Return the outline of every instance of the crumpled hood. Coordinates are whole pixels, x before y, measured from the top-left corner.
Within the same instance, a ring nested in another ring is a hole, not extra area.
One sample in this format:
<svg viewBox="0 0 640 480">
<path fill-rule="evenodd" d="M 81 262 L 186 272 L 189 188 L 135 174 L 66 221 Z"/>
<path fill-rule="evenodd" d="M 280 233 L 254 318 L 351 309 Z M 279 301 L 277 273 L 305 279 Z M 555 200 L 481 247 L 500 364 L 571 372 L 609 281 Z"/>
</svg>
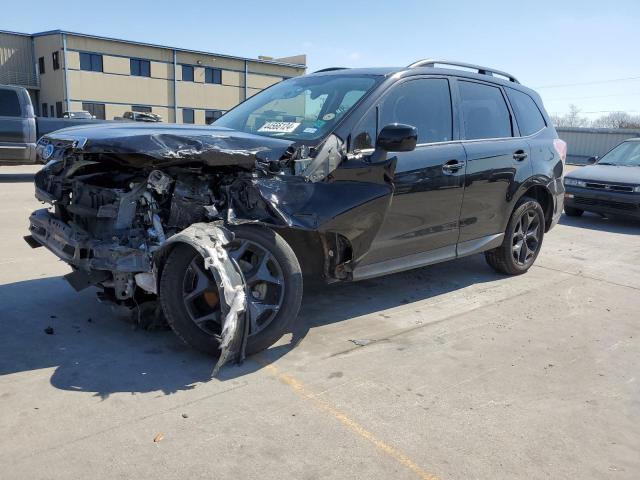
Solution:
<svg viewBox="0 0 640 480">
<path fill-rule="evenodd" d="M 598 182 L 626 184 L 640 185 L 640 167 L 626 166 L 602 165 L 595 164 L 579 168 L 565 175 L 565 177 L 587 181 Z"/>
<path fill-rule="evenodd" d="M 46 161 L 73 144 L 76 152 L 113 154 L 132 166 L 149 166 L 201 162 L 209 166 L 237 165 L 247 168 L 254 167 L 256 159 L 266 162 L 281 159 L 293 142 L 286 140 L 250 134 L 220 127 L 181 125 L 173 124 L 163 125 L 128 122 L 114 122 L 113 124 L 85 125 L 63 129 L 44 136 L 38 143 L 38 154 Z M 56 151 L 48 156 L 44 150 L 49 143 L 53 143 Z"/>
</svg>

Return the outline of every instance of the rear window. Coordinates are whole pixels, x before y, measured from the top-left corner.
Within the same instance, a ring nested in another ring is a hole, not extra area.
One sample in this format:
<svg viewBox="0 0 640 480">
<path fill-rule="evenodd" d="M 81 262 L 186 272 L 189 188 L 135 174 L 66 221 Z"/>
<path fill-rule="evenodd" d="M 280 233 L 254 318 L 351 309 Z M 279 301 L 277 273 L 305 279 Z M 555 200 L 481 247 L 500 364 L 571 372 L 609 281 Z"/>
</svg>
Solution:
<svg viewBox="0 0 640 480">
<path fill-rule="evenodd" d="M 530 135 L 539 131 L 546 126 L 545 120 L 535 102 L 530 96 L 525 93 L 510 88 L 506 88 L 507 95 L 512 106 L 521 135 L 526 136 Z"/>
<path fill-rule="evenodd" d="M 0 89 L 0 116 L 21 117 L 21 110 L 19 101 L 18 96 L 16 92 L 12 90 L 4 90 Z"/>
<path fill-rule="evenodd" d="M 499 88 L 479 83 L 460 81 L 459 84 L 466 139 L 504 138 L 512 136 L 512 130 L 510 114 L 502 93 Z"/>
</svg>

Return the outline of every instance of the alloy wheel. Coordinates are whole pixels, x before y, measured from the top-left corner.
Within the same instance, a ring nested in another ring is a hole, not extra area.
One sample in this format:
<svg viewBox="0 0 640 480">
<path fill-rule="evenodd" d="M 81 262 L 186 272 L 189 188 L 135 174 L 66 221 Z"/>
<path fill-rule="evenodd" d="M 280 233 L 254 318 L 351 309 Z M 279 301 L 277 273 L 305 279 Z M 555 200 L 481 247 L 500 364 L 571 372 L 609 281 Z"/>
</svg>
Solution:
<svg viewBox="0 0 640 480">
<path fill-rule="evenodd" d="M 540 246 L 541 233 L 541 224 L 538 214 L 533 210 L 526 210 L 515 223 L 512 238 L 512 254 L 515 261 L 518 265 L 526 265 L 533 260 Z"/>
</svg>

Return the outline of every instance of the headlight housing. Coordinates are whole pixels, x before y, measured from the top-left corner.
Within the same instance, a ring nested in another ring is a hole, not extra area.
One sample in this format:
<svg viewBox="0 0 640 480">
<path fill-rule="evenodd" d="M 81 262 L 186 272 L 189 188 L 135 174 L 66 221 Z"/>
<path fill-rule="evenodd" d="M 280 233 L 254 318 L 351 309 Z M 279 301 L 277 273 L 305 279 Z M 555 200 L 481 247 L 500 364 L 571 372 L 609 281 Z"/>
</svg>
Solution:
<svg viewBox="0 0 640 480">
<path fill-rule="evenodd" d="M 585 181 L 573 178 L 565 178 L 563 183 L 567 186 L 571 186 L 586 187 L 586 183 Z"/>
</svg>

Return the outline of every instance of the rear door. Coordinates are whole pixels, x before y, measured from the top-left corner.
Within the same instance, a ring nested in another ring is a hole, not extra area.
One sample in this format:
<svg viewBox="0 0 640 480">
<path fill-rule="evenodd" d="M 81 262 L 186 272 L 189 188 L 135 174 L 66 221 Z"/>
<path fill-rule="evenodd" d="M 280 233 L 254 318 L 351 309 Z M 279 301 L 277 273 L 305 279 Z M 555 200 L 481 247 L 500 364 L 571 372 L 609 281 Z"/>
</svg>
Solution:
<svg viewBox="0 0 640 480">
<path fill-rule="evenodd" d="M 389 154 L 397 157 L 393 197 L 381 227 L 361 265 L 365 265 L 421 253 L 439 250 L 445 257 L 454 255 L 459 232 L 458 223 L 464 185 L 465 161 L 465 151 L 457 137 L 451 100 L 450 81 L 444 77 L 414 77 L 399 82 L 390 88 L 382 97 L 377 108 L 369 112 L 370 120 L 378 111 L 377 131 L 368 134 L 365 127 L 353 135 L 356 148 L 363 137 L 369 143 L 383 127 L 392 123 L 401 123 L 415 126 L 418 131 L 418 144 L 415 151 Z M 376 124 L 365 117 L 364 125 Z"/>
<path fill-rule="evenodd" d="M 462 142 L 467 158 L 465 189 L 460 218 L 460 230 L 458 254 L 463 255 L 482 246 L 482 242 L 491 240 L 504 231 L 513 207 L 514 197 L 520 184 L 531 176 L 530 149 L 528 142 L 519 136 L 512 112 L 501 87 L 494 84 L 463 79 L 456 80 L 461 122 Z"/>
</svg>

